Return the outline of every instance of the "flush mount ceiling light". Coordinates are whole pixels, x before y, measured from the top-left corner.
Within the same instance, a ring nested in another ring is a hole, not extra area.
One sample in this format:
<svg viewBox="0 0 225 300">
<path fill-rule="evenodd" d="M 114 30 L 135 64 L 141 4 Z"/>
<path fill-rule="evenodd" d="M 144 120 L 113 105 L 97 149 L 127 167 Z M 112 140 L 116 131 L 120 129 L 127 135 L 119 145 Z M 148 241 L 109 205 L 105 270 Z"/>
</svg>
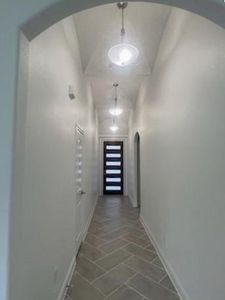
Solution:
<svg viewBox="0 0 225 300">
<path fill-rule="evenodd" d="M 119 2 L 117 5 L 120 10 L 121 8 L 122 14 L 122 18 L 121 39 L 121 43 L 114 46 L 109 50 L 108 55 L 108 56 L 112 63 L 118 66 L 123 67 L 124 67 L 131 64 L 136 60 L 139 55 L 139 53 L 138 49 L 134 46 L 128 43 L 125 43 L 124 41 L 126 33 L 124 23 L 124 9 L 127 7 L 128 3 L 126 2 Z"/>
<path fill-rule="evenodd" d="M 121 115 L 123 111 L 122 109 L 117 107 L 118 98 L 117 93 L 118 84 L 116 83 L 114 83 L 113 86 L 115 89 L 114 108 L 113 108 L 109 110 L 110 114 L 114 115 L 112 116 L 117 116 Z"/>
</svg>

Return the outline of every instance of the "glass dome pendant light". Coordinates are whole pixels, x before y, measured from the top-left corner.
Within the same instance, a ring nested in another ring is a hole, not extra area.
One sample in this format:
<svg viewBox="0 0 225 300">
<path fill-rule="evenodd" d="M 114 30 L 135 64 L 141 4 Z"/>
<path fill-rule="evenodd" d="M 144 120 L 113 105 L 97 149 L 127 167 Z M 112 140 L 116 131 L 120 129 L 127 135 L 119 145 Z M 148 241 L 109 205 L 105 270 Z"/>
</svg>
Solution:
<svg viewBox="0 0 225 300">
<path fill-rule="evenodd" d="M 115 100 L 114 106 L 115 107 L 109 110 L 110 114 L 114 116 L 118 116 L 122 114 L 123 110 L 122 109 L 117 107 L 118 97 L 117 93 L 117 89 L 119 85 L 118 83 L 114 83 L 113 86 L 115 89 L 115 95 L 114 102 Z"/>
<path fill-rule="evenodd" d="M 128 43 L 125 43 L 124 41 L 126 33 L 125 29 L 124 20 L 124 9 L 127 7 L 128 3 L 126 2 L 119 2 L 117 5 L 120 10 L 121 8 L 122 14 L 122 18 L 121 39 L 121 43 L 114 46 L 109 50 L 108 55 L 108 56 L 112 63 L 118 66 L 123 67 L 129 65 L 135 61 L 139 55 L 139 53 L 138 49 L 134 46 Z"/>
</svg>

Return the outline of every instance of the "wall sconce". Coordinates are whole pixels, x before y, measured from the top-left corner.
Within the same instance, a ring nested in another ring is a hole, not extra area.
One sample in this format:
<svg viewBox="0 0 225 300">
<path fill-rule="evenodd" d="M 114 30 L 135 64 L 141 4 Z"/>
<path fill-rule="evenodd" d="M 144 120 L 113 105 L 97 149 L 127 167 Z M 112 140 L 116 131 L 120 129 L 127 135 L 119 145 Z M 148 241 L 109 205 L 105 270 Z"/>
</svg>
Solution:
<svg viewBox="0 0 225 300">
<path fill-rule="evenodd" d="M 74 87 L 71 85 L 69 85 L 69 94 L 68 94 L 71 101 L 75 99 L 76 98 L 74 90 Z"/>
</svg>

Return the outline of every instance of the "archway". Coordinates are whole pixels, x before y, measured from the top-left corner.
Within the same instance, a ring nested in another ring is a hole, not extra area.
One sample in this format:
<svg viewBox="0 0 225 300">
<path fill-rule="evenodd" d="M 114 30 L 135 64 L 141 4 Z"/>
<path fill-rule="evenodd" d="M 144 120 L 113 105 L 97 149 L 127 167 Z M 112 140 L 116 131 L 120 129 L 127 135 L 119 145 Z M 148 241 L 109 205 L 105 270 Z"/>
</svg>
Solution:
<svg viewBox="0 0 225 300">
<path fill-rule="evenodd" d="M 66 17 L 72 14 L 95 6 L 107 4 L 112 3 L 117 1 L 107 0 L 93 0 L 91 1 L 87 0 L 80 2 L 76 2 L 72 0 L 66 1 L 59 1 L 51 0 L 48 8 L 39 10 L 39 12 L 22 25 L 21 29 L 28 39 L 31 40 L 40 33 L 52 25 Z M 154 3 L 163 4 L 180 8 L 200 15 L 207 18 L 212 21 L 225 28 L 225 10 L 220 8 L 223 2 L 219 3 L 215 0 L 199 0 L 201 1 L 193 0 L 185 1 L 175 0 L 171 0 L 166 2 L 163 0 L 144 0 L 146 1 L 136 0 L 139 2 L 147 2 Z"/>
<path fill-rule="evenodd" d="M 1 208 L 4 213 L 1 219 L 1 227 L 5 229 L 1 239 L 2 250 L 1 255 L 2 260 L 0 262 L 2 266 L 0 277 L 1 278 L 0 295 L 0 299 L 7 299 L 6 287 L 7 269 L 8 235 L 9 213 L 11 194 L 11 175 L 14 141 L 14 118 L 16 87 L 16 74 L 17 52 L 18 47 L 17 38 L 18 27 L 20 28 L 29 41 L 47 28 L 63 18 L 71 14 L 97 5 L 110 3 L 113 1 L 105 0 L 91 0 L 75 1 L 71 0 L 67 1 L 46 0 L 45 3 L 41 2 L 32 4 L 27 1 L 22 3 L 13 4 L 13 8 L 11 7 L 12 3 L 7 3 L 4 5 L 5 15 L 2 22 L 3 28 L 7 28 L 8 32 L 7 38 L 1 36 L 0 51 L 5 75 L 0 84 L 1 98 L 5 108 L 1 110 L 1 131 L 2 135 L 6 136 L 3 150 L 0 159 L 4 164 L 1 170 L 1 195 L 3 199 Z M 171 5 L 185 9 L 203 16 L 211 20 L 221 26 L 225 28 L 225 9 L 223 9 L 224 1 L 211 0 L 187 1 L 173 0 L 166 2 L 162 0 L 150 1 L 151 2 Z M 17 14 L 17 11 L 21 11 L 21 14 Z M 15 12 L 18 16 L 15 18 Z M 9 15 L 12 10 L 13 13 Z"/>
</svg>

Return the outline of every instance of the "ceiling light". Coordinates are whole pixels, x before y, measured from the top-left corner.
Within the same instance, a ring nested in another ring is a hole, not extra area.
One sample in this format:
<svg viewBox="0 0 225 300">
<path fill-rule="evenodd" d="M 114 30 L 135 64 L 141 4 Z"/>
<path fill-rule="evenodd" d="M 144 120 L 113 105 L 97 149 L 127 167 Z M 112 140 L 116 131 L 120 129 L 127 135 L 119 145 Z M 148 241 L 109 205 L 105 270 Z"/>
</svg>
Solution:
<svg viewBox="0 0 225 300">
<path fill-rule="evenodd" d="M 115 132 L 120 128 L 116 125 L 114 125 L 110 127 L 110 130 L 114 132 Z"/>
<path fill-rule="evenodd" d="M 132 63 L 138 58 L 139 54 L 139 53 L 138 49 L 134 46 L 130 44 L 124 42 L 125 35 L 126 33 L 124 25 L 124 9 L 127 7 L 128 3 L 126 2 L 120 2 L 117 4 L 118 8 L 122 10 L 122 19 L 121 38 L 121 43 L 114 46 L 109 50 L 108 55 L 108 56 L 112 63 L 118 66 L 123 67 L 124 67 L 131 64 Z"/>
<path fill-rule="evenodd" d="M 123 110 L 119 108 L 114 108 L 109 110 L 110 114 L 114 116 L 118 116 L 122 114 Z"/>
<path fill-rule="evenodd" d="M 115 46 L 114 46 L 109 50 L 108 55 L 112 63 L 113 63 L 118 66 L 123 67 L 124 67 L 134 62 L 137 58 L 139 54 L 139 52 L 137 48 L 129 44 L 122 43 Z"/>
</svg>

